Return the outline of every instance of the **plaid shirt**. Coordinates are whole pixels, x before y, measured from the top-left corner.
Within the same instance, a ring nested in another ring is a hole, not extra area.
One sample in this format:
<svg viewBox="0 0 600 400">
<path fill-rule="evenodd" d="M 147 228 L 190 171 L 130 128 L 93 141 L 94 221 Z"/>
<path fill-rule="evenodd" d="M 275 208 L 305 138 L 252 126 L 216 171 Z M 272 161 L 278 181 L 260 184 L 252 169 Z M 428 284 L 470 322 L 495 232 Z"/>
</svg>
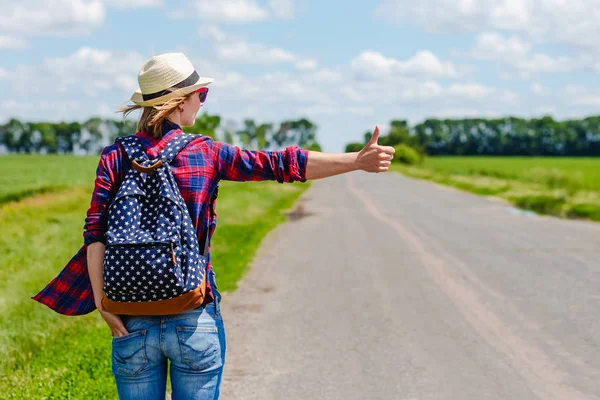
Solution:
<svg viewBox="0 0 600 400">
<path fill-rule="evenodd" d="M 292 145 L 281 151 L 258 151 L 242 150 L 226 143 L 215 141 L 208 136 L 200 136 L 187 145 L 172 162 L 171 169 L 188 208 L 201 246 L 206 231 L 211 239 L 216 227 L 215 203 L 209 204 L 211 196 L 220 180 L 249 181 L 276 180 L 281 183 L 304 182 L 309 151 Z M 58 275 L 39 292 L 33 299 L 64 315 L 82 315 L 92 312 L 96 307 L 87 268 L 87 246 L 98 241 L 105 243 L 105 233 L 107 229 L 108 207 L 129 169 L 126 152 L 117 142 L 103 148 L 96 172 L 97 176 L 84 227 L 84 244 Z M 182 132 L 180 126 L 167 120 L 163 126 L 163 138 L 153 138 L 150 134 L 143 132 L 135 133 L 141 140 L 150 159 L 155 159 L 171 138 Z M 207 280 L 207 295 L 212 299 L 211 290 Z M 209 246 L 207 272 L 211 270 Z"/>
</svg>

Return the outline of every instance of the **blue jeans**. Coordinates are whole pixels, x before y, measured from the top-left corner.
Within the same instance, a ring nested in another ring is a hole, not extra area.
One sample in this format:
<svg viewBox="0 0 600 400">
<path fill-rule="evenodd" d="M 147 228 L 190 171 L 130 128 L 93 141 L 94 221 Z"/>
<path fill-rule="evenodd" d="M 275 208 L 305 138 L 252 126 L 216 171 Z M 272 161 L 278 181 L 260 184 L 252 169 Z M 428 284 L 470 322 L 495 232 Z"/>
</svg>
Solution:
<svg viewBox="0 0 600 400">
<path fill-rule="evenodd" d="M 218 399 L 226 351 L 225 331 L 221 314 L 219 301 L 217 300 L 204 307 L 200 307 L 183 313 L 166 316 L 120 316 L 129 334 L 112 339 L 112 368 L 120 400 L 164 400 L 166 395 L 167 366 L 170 359 L 170 375 L 173 400 L 199 400 Z"/>
</svg>

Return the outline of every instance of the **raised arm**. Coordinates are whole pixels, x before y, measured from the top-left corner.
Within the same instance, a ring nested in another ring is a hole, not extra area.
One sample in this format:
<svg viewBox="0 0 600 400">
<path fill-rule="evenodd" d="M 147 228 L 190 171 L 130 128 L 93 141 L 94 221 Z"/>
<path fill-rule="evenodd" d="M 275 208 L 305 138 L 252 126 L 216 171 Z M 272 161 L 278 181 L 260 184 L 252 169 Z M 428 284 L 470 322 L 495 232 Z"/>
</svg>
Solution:
<svg viewBox="0 0 600 400">
<path fill-rule="evenodd" d="M 212 147 L 215 167 L 219 179 L 242 181 L 276 180 L 281 183 L 298 181 L 315 180 L 357 170 L 376 173 L 387 171 L 395 151 L 392 146 L 378 146 L 379 127 L 377 126 L 371 139 L 360 152 L 346 153 L 327 153 L 311 151 L 294 146 L 290 146 L 280 151 L 257 151 L 243 150 L 223 142 L 213 142 Z"/>
<path fill-rule="evenodd" d="M 281 183 L 289 183 L 297 181 L 306 182 L 306 167 L 309 151 L 295 146 L 290 146 L 283 150 L 278 151 L 250 150 L 244 150 L 226 143 L 214 141 L 212 144 L 213 160 L 216 172 L 219 179 L 235 181 L 252 181 L 275 180 Z"/>
<path fill-rule="evenodd" d="M 306 179 L 312 180 L 319 179 L 353 171 L 360 170 L 377 173 L 387 171 L 392 160 L 395 149 L 390 146 L 381 146 L 377 144 L 379 133 L 379 129 L 377 126 L 371 139 L 360 152 L 345 153 L 335 154 L 310 151 L 307 164 Z"/>
</svg>

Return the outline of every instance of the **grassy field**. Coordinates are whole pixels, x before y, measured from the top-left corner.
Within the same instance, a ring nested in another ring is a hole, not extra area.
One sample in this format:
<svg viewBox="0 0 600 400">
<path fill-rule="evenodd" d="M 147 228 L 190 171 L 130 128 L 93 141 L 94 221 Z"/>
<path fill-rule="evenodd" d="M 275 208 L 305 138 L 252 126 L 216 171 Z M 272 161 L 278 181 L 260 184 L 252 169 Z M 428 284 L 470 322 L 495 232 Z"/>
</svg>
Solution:
<svg viewBox="0 0 600 400">
<path fill-rule="evenodd" d="M 0 167 L 3 172 L 0 178 L 0 205 L 12 201 L 16 201 L 36 194 L 47 193 L 68 189 L 74 186 L 89 186 L 94 179 L 98 159 L 93 157 L 85 157 L 70 155 L 37 155 L 8 155 L 0 157 Z"/>
<path fill-rule="evenodd" d="M 117 399 L 116 390 L 111 372 L 110 350 L 111 332 L 97 312 L 77 317 L 62 316 L 29 298 L 35 294 L 58 273 L 81 246 L 85 214 L 89 205 L 98 157 L 10 156 L 0 158 L 0 170 L 9 172 L 0 175 L 0 233 L 0 399 Z M 285 219 L 284 211 L 290 209 L 300 194 L 308 188 L 308 184 L 279 184 L 275 182 L 240 183 L 223 181 L 221 185 L 217 205 L 218 223 L 212 245 L 214 267 L 220 290 L 230 291 L 235 289 L 265 234 Z"/>
<path fill-rule="evenodd" d="M 482 195 L 499 197 L 510 201 L 520 208 L 531 210 L 539 213 L 572 218 L 582 218 L 600 221 L 600 158 L 479 157 L 428 157 L 421 165 L 408 167 L 396 164 L 391 169 L 410 176 L 430 180 Z"/>
</svg>

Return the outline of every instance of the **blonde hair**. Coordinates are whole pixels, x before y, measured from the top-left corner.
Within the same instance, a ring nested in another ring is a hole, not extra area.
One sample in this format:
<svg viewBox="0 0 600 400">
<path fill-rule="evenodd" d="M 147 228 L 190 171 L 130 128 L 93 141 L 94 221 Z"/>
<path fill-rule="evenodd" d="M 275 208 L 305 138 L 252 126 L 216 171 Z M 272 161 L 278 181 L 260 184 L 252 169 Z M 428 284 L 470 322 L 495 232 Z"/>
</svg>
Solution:
<svg viewBox="0 0 600 400">
<path fill-rule="evenodd" d="M 193 92 L 188 94 L 175 97 L 166 101 L 165 103 L 153 106 L 140 106 L 136 104 L 128 105 L 118 109 L 114 112 L 123 113 L 123 120 L 131 112 L 139 109 L 143 110 L 137 125 L 137 131 L 141 131 L 149 133 L 156 138 L 162 138 L 162 126 L 165 119 L 169 115 L 181 104 L 189 97 L 195 93 Z"/>
</svg>

